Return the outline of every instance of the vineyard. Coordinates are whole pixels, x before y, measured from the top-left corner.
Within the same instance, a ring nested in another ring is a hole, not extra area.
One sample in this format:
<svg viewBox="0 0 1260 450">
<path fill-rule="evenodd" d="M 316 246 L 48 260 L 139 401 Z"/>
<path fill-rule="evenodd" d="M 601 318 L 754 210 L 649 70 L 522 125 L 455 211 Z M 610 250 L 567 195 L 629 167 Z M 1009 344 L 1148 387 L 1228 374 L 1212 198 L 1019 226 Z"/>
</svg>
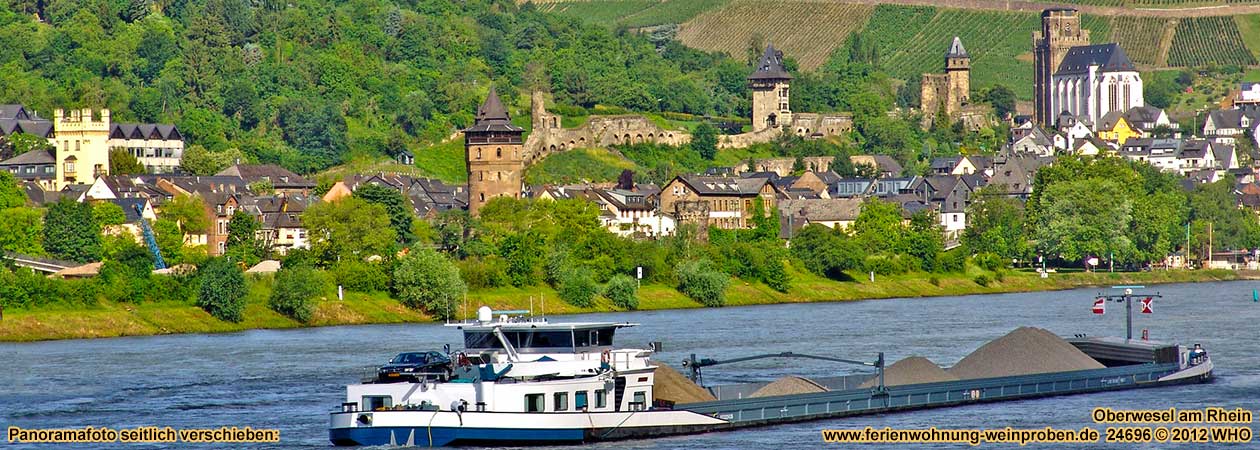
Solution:
<svg viewBox="0 0 1260 450">
<path fill-rule="evenodd" d="M 841 45 L 849 35 L 863 27 L 874 8 L 870 6 L 838 3 L 734 1 L 719 9 L 706 12 L 683 24 L 677 38 L 688 46 L 710 51 L 721 51 L 737 57 L 744 55 L 752 38 L 759 35 L 799 62 L 801 67 L 808 70 L 822 65 L 835 48 Z"/>
<path fill-rule="evenodd" d="M 702 12 L 717 9 L 726 4 L 729 0 L 665 0 L 626 17 L 620 21 L 620 25 L 634 28 L 668 24 L 678 24 L 686 22 Z"/>
<path fill-rule="evenodd" d="M 1210 64 L 1227 64 L 1250 65 L 1256 64 L 1256 59 L 1245 45 L 1237 24 L 1232 17 L 1204 17 L 1181 19 L 1177 26 L 1168 58 L 1168 66 L 1200 66 Z"/>
<path fill-rule="evenodd" d="M 539 10 L 579 19 L 585 22 L 612 27 L 617 25 L 623 19 L 664 2 L 660 0 L 585 0 L 583 1 L 560 1 L 540 3 L 537 6 Z"/>
<path fill-rule="evenodd" d="M 1056 0 L 1057 3 L 1127 8 L 1191 8 L 1227 5 L 1258 4 L 1260 0 Z M 1041 1 L 1039 0 L 1022 0 L 1026 1 Z"/>
<path fill-rule="evenodd" d="M 1156 66 L 1162 64 L 1159 60 L 1160 46 L 1166 27 L 1169 26 L 1168 20 L 1160 18 L 1146 17 L 1117 16 L 1112 18 L 1110 40 L 1120 44 L 1132 61 L 1140 65 Z"/>
</svg>

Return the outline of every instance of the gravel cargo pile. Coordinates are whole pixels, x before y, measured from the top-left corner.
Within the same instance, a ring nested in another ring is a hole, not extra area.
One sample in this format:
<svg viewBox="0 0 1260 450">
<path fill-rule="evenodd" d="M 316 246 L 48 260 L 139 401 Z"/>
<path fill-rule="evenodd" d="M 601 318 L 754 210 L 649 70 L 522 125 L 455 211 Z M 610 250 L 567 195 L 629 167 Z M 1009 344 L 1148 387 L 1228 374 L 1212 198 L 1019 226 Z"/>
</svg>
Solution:
<svg viewBox="0 0 1260 450">
<path fill-rule="evenodd" d="M 938 382 L 953 381 L 958 379 L 925 357 L 912 356 L 903 359 L 885 368 L 885 386 L 891 386 Z M 869 388 L 878 386 L 878 376 L 860 386 L 862 388 Z"/>
<path fill-rule="evenodd" d="M 971 379 L 1104 368 L 1104 366 L 1061 338 L 1046 330 L 1032 327 L 1021 327 L 1008 334 L 983 345 L 949 369 L 948 373 L 961 379 Z"/>
<path fill-rule="evenodd" d="M 712 401 L 717 399 L 705 389 L 692 381 L 666 364 L 661 364 L 656 366 L 653 392 L 655 400 L 665 400 L 679 404 Z"/>
<path fill-rule="evenodd" d="M 749 398 L 760 397 L 766 397 L 799 394 L 822 392 L 829 391 L 826 388 L 811 380 L 796 376 L 784 376 L 759 389 L 750 395 Z"/>
</svg>

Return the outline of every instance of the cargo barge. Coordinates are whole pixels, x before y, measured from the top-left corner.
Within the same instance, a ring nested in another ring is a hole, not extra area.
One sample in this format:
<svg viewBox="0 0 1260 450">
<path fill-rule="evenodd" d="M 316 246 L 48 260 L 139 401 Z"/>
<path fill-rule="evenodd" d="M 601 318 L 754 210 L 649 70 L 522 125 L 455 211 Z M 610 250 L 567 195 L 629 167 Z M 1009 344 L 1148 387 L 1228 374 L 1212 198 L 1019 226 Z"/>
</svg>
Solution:
<svg viewBox="0 0 1260 450">
<path fill-rule="evenodd" d="M 909 376 L 896 368 L 927 367 L 913 358 L 885 367 L 883 353 L 864 361 L 785 353 L 717 361 L 690 357 L 683 366 L 693 380 L 701 378 L 701 367 L 764 357 L 803 357 L 868 366 L 875 373 L 796 381 L 814 392 L 794 393 L 775 392 L 771 382 L 702 387 L 650 358 L 660 344 L 641 349 L 614 348 L 612 340 L 617 329 L 635 325 L 627 323 L 551 323 L 539 318 L 498 316 L 483 306 L 476 321 L 454 325 L 463 330 L 465 350 L 451 353 L 449 366 L 441 370 L 411 374 L 406 380 L 373 378 L 347 386 L 346 401 L 330 415 L 329 439 L 337 446 L 396 445 L 414 446 L 567 444 L 699 433 L 867 414 L 1211 381 L 1214 364 L 1202 348 L 1124 338 L 1075 337 L 1062 340 L 1043 330 L 1023 328 L 987 344 L 948 370 L 931 366 L 924 372 L 946 381 L 923 382 L 924 376 Z M 1007 348 L 1010 343 L 1036 347 L 1060 347 L 1060 355 L 1032 360 L 1029 374 L 984 376 L 1012 369 L 992 362 L 1013 356 Z M 1073 360 L 1086 369 L 1053 371 L 1034 366 L 1044 360 Z"/>
</svg>

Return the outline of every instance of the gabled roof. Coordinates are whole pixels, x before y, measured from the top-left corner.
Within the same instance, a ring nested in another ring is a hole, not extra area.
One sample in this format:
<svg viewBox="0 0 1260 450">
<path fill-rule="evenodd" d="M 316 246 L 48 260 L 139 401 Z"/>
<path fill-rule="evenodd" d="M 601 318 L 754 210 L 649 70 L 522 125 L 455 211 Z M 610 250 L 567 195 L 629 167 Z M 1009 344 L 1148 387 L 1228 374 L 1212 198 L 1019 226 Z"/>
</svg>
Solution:
<svg viewBox="0 0 1260 450">
<path fill-rule="evenodd" d="M 766 48 L 758 63 L 754 72 L 747 77 L 749 81 L 760 80 L 768 81 L 779 80 L 789 80 L 793 78 L 783 67 L 783 55 L 782 51 L 776 50 L 771 43 Z"/>
<path fill-rule="evenodd" d="M 779 203 L 780 214 L 784 217 L 802 218 L 811 222 L 830 222 L 853 221 L 858 217 L 864 200 L 857 198 L 834 198 L 832 199 L 811 199 L 785 200 Z"/>
<path fill-rule="evenodd" d="M 949 49 L 945 56 L 948 58 L 970 58 L 967 52 L 963 46 L 959 37 L 955 36 Z"/>
<path fill-rule="evenodd" d="M 701 195 L 758 195 L 763 187 L 771 181 L 765 178 L 742 178 L 689 175 L 680 175 L 676 178 L 690 187 Z"/>
<path fill-rule="evenodd" d="M 496 88 L 492 85 L 485 101 L 478 109 L 475 118 L 474 124 L 464 131 L 469 132 L 524 132 L 523 128 L 517 127 L 511 124 L 510 118 L 506 108 L 497 94 Z"/>
<path fill-rule="evenodd" d="M 1139 106 L 1131 108 L 1125 112 L 1124 116 L 1131 126 L 1140 127 L 1145 123 L 1156 123 L 1163 114 L 1163 110 L 1150 106 Z"/>
<path fill-rule="evenodd" d="M 148 204 L 148 200 L 144 198 L 115 198 L 108 201 L 119 206 L 124 212 L 127 223 L 133 223 L 137 222 L 142 218 L 141 214 Z"/>
<path fill-rule="evenodd" d="M 0 161 L 0 166 L 24 165 L 55 164 L 55 158 L 50 151 L 42 150 L 35 150 L 26 152 L 4 161 Z"/>
<path fill-rule="evenodd" d="M 1119 122 L 1123 119 L 1123 115 L 1121 111 L 1111 111 L 1100 119 L 1098 126 L 1098 130 L 1103 131 L 1110 131 L 1114 129 Z"/>
<path fill-rule="evenodd" d="M 1220 167 L 1226 168 L 1231 165 L 1236 154 L 1234 145 L 1231 145 L 1217 142 L 1212 144 L 1213 155 L 1220 165 Z"/>
<path fill-rule="evenodd" d="M 19 104 L 0 104 L 0 119 L 17 119 L 24 120 L 29 119 L 29 117 L 25 110 L 23 105 Z"/>
<path fill-rule="evenodd" d="M 275 164 L 235 164 L 214 175 L 217 176 L 236 177 L 249 182 L 254 182 L 264 180 L 270 181 L 273 187 L 280 189 L 291 189 L 314 188 L 317 184 Z"/>
<path fill-rule="evenodd" d="M 1248 128 L 1253 127 L 1257 125 L 1257 113 L 1253 110 L 1246 111 L 1234 109 L 1228 110 L 1213 110 L 1209 112 L 1208 120 L 1215 124 L 1217 128 L 1244 128 L 1242 124 L 1242 120 L 1244 116 L 1248 117 L 1251 122 Z"/>
<path fill-rule="evenodd" d="M 1135 66 L 1118 44 L 1114 43 L 1072 47 L 1068 50 L 1054 75 L 1080 74 L 1088 72 L 1091 66 L 1099 66 L 1098 72 L 1136 71 Z"/>
</svg>

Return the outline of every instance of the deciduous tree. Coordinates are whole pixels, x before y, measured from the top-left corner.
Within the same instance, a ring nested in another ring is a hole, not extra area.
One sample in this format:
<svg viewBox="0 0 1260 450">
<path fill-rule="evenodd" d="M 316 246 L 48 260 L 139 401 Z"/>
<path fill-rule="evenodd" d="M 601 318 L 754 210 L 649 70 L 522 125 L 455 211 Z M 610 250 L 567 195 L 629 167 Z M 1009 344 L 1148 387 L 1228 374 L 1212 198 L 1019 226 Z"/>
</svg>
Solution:
<svg viewBox="0 0 1260 450">
<path fill-rule="evenodd" d="M 51 205 L 45 217 L 43 243 L 45 251 L 57 258 L 80 262 L 87 262 L 99 259 L 101 252 L 100 227 L 94 219 L 92 205 L 85 203 L 79 203 L 67 198 L 63 198 Z"/>
<path fill-rule="evenodd" d="M 394 289 L 400 300 L 409 307 L 426 311 L 438 317 L 450 317 L 454 310 L 454 306 L 460 302 L 466 290 L 466 286 L 460 276 L 458 268 L 443 256 L 429 249 L 418 249 L 399 259 L 394 272 Z"/>
</svg>

